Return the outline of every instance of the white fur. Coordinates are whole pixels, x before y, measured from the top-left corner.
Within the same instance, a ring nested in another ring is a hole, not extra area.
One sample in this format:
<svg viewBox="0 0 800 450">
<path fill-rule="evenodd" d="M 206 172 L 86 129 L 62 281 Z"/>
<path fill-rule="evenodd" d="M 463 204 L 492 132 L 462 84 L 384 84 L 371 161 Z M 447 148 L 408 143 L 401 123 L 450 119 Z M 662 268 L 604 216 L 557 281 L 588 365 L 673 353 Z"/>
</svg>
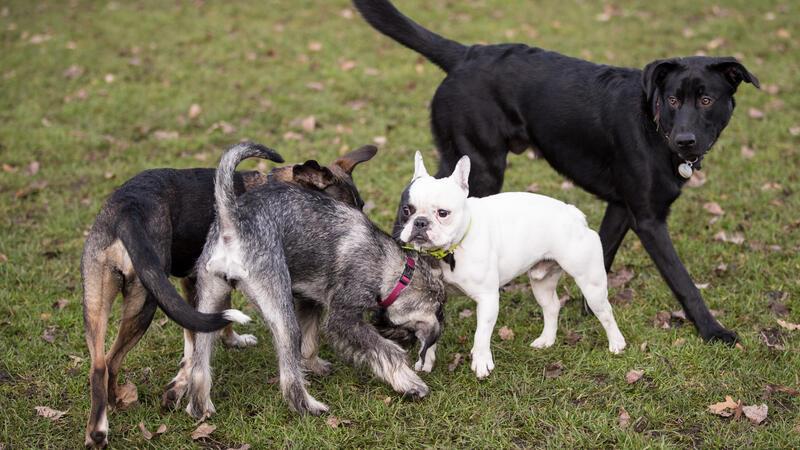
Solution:
<svg viewBox="0 0 800 450">
<path fill-rule="evenodd" d="M 424 168 L 418 158 L 413 183 L 409 190 L 409 203 L 415 210 L 404 226 L 400 236 L 405 242 L 411 234 L 415 217 L 425 217 L 429 220 L 428 242 L 414 244 L 421 248 L 446 248 L 460 243 L 454 254 L 456 265 L 453 271 L 446 262 L 441 264 L 445 281 L 457 287 L 477 302 L 477 325 L 472 353 L 472 369 L 479 378 L 487 377 L 494 367 L 490 343 L 499 308 L 499 288 L 528 271 L 534 296 L 543 309 L 544 325 L 543 334 L 532 343 L 532 347 L 541 348 L 552 346 L 555 340 L 560 305 L 555 289 L 562 272 L 566 272 L 573 277 L 607 333 L 610 351 L 617 354 L 625 348 L 625 341 L 616 324 L 607 296 L 607 279 L 599 236 L 587 226 L 585 216 L 575 207 L 545 196 L 528 193 L 504 193 L 483 198 L 467 198 L 465 183 L 469 173 L 469 161 L 463 157 L 450 177 L 441 179 L 419 174 Z M 436 214 L 440 208 L 451 212 L 443 219 Z"/>
<path fill-rule="evenodd" d="M 235 322 L 240 324 L 244 324 L 250 322 L 251 318 L 242 312 L 238 310 L 234 309 L 227 309 L 222 312 L 223 318 L 232 322 Z"/>
<path fill-rule="evenodd" d="M 242 260 L 242 254 L 239 240 L 234 236 L 226 236 L 231 240 L 225 244 L 223 235 L 220 236 L 215 244 L 210 257 L 206 264 L 206 270 L 214 274 L 223 276 L 231 280 L 242 280 L 248 277 L 249 273 Z"/>
</svg>

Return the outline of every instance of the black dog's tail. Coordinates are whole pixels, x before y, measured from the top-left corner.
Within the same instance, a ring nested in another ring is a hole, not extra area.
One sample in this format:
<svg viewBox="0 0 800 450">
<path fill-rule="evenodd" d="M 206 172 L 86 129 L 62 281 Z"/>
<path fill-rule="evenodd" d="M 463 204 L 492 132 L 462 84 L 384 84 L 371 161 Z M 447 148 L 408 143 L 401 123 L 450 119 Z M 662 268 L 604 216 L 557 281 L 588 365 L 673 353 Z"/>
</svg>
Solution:
<svg viewBox="0 0 800 450">
<path fill-rule="evenodd" d="M 252 157 L 257 157 L 281 163 L 285 160 L 276 151 L 262 145 L 251 142 L 242 142 L 228 149 L 221 158 L 215 177 L 215 202 L 220 228 L 220 233 L 223 237 L 226 233 L 235 233 L 234 222 L 237 206 L 233 180 L 236 167 L 242 160 Z"/>
<path fill-rule="evenodd" d="M 198 312 L 187 303 L 178 293 L 167 277 L 160 259 L 152 246 L 139 212 L 131 211 L 121 217 L 117 224 L 117 234 L 122 242 L 130 258 L 136 273 L 145 288 L 155 299 L 158 304 L 168 317 L 186 329 L 198 332 L 211 332 L 221 329 L 231 322 L 244 323 L 251 321 L 249 317 L 240 311 L 233 309 L 226 310 L 221 313 L 206 314 Z"/>
<path fill-rule="evenodd" d="M 421 54 L 447 73 L 463 59 L 467 51 L 467 46 L 445 38 L 424 28 L 401 13 L 388 0 L 354 0 L 354 5 L 369 24 L 380 32 L 407 47 Z"/>
</svg>

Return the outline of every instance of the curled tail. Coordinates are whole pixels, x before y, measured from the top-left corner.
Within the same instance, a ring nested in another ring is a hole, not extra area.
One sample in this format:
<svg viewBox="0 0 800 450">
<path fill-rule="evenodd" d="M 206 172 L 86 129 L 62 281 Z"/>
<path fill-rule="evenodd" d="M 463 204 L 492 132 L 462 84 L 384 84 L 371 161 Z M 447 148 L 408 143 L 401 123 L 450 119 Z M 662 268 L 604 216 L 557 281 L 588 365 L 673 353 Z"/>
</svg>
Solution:
<svg viewBox="0 0 800 450">
<path fill-rule="evenodd" d="M 233 217 L 236 213 L 237 206 L 233 180 L 236 167 L 242 160 L 252 157 L 258 157 L 280 163 L 284 162 L 282 156 L 275 151 L 262 145 L 251 142 L 242 142 L 231 147 L 222 155 L 215 177 L 215 203 L 221 234 L 234 233 Z"/>
<path fill-rule="evenodd" d="M 149 237 L 145 231 L 145 226 L 138 213 L 134 211 L 128 214 L 123 215 L 117 224 L 117 234 L 122 242 L 130 258 L 136 273 L 146 290 L 153 296 L 160 307 L 168 317 L 186 329 L 198 332 L 211 332 L 221 329 L 231 322 L 244 323 L 249 322 L 250 318 L 242 312 L 232 309 L 226 310 L 221 313 L 206 314 L 198 312 L 182 298 L 175 288 L 170 282 L 159 257 L 152 245 Z"/>
<path fill-rule="evenodd" d="M 405 46 L 421 54 L 447 73 L 463 59 L 467 51 L 467 46 L 445 38 L 424 28 L 401 13 L 388 0 L 354 0 L 353 3 L 368 23 L 381 33 L 395 40 Z"/>
</svg>

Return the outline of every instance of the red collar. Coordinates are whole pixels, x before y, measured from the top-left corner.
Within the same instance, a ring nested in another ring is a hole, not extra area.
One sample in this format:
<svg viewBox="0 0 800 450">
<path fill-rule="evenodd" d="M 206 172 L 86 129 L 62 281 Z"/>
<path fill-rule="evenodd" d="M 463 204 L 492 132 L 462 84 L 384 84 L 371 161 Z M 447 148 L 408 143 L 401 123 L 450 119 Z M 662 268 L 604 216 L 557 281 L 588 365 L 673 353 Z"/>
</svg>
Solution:
<svg viewBox="0 0 800 450">
<path fill-rule="evenodd" d="M 415 268 L 415 262 L 413 258 L 406 256 L 406 262 L 403 273 L 390 293 L 386 298 L 379 302 L 379 307 L 387 308 L 394 303 L 404 289 L 410 284 Z"/>
</svg>

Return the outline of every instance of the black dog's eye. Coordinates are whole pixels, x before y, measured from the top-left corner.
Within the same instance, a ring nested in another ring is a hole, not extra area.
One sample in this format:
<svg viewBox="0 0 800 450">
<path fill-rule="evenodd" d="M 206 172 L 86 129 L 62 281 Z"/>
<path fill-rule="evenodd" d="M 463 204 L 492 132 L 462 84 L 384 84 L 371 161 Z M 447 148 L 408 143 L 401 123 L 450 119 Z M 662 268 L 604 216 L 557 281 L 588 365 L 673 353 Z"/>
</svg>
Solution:
<svg viewBox="0 0 800 450">
<path fill-rule="evenodd" d="M 702 96 L 700 100 L 700 104 L 703 106 L 710 106 L 714 101 L 714 99 L 708 96 Z"/>
<path fill-rule="evenodd" d="M 444 218 L 448 216 L 449 215 L 449 211 L 443 209 L 439 209 L 437 212 L 437 213 L 440 218 Z"/>
<path fill-rule="evenodd" d="M 676 97 L 672 96 L 671 96 L 667 98 L 669 105 L 674 108 L 678 107 L 680 103 L 678 99 Z"/>
</svg>

